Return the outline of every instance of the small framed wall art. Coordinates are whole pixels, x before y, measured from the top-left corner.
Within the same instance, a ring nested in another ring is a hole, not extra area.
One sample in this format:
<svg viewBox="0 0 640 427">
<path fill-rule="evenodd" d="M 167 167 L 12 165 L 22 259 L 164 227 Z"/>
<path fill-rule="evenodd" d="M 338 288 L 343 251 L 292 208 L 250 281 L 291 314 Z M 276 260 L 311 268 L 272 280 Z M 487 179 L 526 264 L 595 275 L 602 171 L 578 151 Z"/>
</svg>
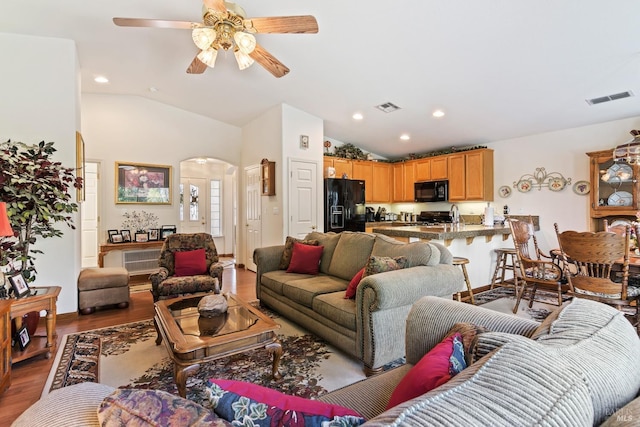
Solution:
<svg viewBox="0 0 640 427">
<path fill-rule="evenodd" d="M 172 166 L 166 165 L 157 165 L 136 163 L 115 162 L 115 204 L 171 204 Z"/>
</svg>

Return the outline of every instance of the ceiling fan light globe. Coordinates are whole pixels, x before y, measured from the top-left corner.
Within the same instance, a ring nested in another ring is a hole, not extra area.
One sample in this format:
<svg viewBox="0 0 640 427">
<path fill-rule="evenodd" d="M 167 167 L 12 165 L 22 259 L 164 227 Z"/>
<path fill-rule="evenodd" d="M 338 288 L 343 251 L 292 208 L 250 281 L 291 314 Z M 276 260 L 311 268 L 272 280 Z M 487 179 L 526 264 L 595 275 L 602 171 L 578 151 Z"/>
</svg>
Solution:
<svg viewBox="0 0 640 427">
<path fill-rule="evenodd" d="M 254 63 L 254 61 L 251 57 L 239 50 L 235 50 L 234 53 L 239 69 L 242 70 L 246 69 Z"/>
<path fill-rule="evenodd" d="M 217 50 L 212 48 L 207 48 L 209 49 L 203 50 L 196 57 L 202 62 L 208 66 L 212 68 L 215 66 L 215 62 L 217 57 Z"/>
<path fill-rule="evenodd" d="M 243 53 L 247 55 L 253 52 L 256 46 L 256 41 L 255 37 L 251 34 L 241 31 L 237 31 L 234 35 L 234 39 L 237 46 L 239 50 Z"/>
<path fill-rule="evenodd" d="M 211 28 L 196 28 L 192 30 L 192 38 L 195 44 L 199 49 L 204 50 L 208 49 L 215 40 L 216 38 L 216 31 Z"/>
</svg>

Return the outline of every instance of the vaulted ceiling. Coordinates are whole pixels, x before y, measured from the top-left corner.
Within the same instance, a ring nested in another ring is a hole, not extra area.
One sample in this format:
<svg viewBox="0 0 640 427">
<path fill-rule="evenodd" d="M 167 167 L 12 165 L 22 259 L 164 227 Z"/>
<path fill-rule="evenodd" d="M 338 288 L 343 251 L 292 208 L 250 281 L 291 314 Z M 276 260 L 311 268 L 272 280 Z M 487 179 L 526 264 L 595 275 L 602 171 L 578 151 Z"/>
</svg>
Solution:
<svg viewBox="0 0 640 427">
<path fill-rule="evenodd" d="M 195 76 L 185 72 L 197 52 L 189 30 L 150 28 L 125 28 L 114 25 L 112 17 L 148 18 L 202 22 L 202 0 L 111 0 L 98 2 L 85 0 L 3 0 L 0 4 L 0 32 L 70 39 L 76 41 L 82 76 L 82 92 L 138 95 L 241 127 L 273 106 L 284 103 L 324 119 L 326 137 L 356 144 L 364 150 L 391 157 L 488 142 L 640 115 L 640 2 L 632 0 L 542 0 L 433 0 L 384 2 L 380 0 L 237 0 L 249 17 L 312 15 L 318 20 L 319 34 L 257 34 L 257 41 L 292 71 L 278 80 L 257 64 L 240 72 L 231 51 L 219 54 L 215 67 Z M 585 100 L 630 91 L 634 96 L 591 106 Z M 390 102 L 401 108 L 386 114 L 374 106 Z M 98 84 L 92 80 L 100 74 L 109 78 L 109 84 Z M 431 113 L 440 108 L 446 116 L 435 119 Z M 357 111 L 365 117 L 358 122 L 351 117 Z M 404 132 L 411 137 L 407 142 L 399 139 Z"/>
</svg>

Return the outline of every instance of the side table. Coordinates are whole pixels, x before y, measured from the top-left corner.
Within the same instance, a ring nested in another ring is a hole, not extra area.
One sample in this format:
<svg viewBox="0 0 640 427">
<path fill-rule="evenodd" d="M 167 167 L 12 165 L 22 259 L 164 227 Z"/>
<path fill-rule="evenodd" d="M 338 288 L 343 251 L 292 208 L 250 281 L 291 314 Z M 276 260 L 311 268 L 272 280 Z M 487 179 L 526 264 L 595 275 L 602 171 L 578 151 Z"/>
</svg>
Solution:
<svg viewBox="0 0 640 427">
<path fill-rule="evenodd" d="M 31 341 L 27 347 L 22 351 L 15 347 L 12 352 L 12 364 L 44 353 L 46 358 L 51 358 L 51 352 L 55 350 L 56 346 L 56 316 L 57 298 L 61 290 L 61 286 L 50 286 L 48 287 L 33 287 L 31 291 L 36 291 L 35 295 L 31 295 L 20 299 L 11 299 L 11 319 L 15 319 L 16 323 L 16 331 L 22 326 L 22 316 L 28 312 L 46 310 L 46 336 L 42 336 L 36 335 L 31 337 Z"/>
<path fill-rule="evenodd" d="M 10 386 L 11 380 L 11 321 L 10 314 L 11 302 L 8 300 L 0 300 L 0 395 Z"/>
</svg>

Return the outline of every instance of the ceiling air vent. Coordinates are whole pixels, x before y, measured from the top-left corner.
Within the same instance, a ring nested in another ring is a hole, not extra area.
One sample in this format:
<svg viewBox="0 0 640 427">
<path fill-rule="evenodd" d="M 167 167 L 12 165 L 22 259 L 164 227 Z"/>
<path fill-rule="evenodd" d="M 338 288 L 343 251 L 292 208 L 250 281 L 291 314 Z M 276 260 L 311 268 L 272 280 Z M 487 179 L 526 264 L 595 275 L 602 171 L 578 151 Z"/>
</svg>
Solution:
<svg viewBox="0 0 640 427">
<path fill-rule="evenodd" d="M 388 113 L 396 111 L 400 109 L 398 106 L 390 102 L 388 102 L 374 107 L 386 113 Z"/>
<path fill-rule="evenodd" d="M 618 93 L 606 96 L 596 98 L 588 99 L 586 100 L 588 104 L 593 105 L 611 101 L 626 98 L 633 96 L 633 93 L 630 91 L 626 91 L 624 92 Z"/>
</svg>

